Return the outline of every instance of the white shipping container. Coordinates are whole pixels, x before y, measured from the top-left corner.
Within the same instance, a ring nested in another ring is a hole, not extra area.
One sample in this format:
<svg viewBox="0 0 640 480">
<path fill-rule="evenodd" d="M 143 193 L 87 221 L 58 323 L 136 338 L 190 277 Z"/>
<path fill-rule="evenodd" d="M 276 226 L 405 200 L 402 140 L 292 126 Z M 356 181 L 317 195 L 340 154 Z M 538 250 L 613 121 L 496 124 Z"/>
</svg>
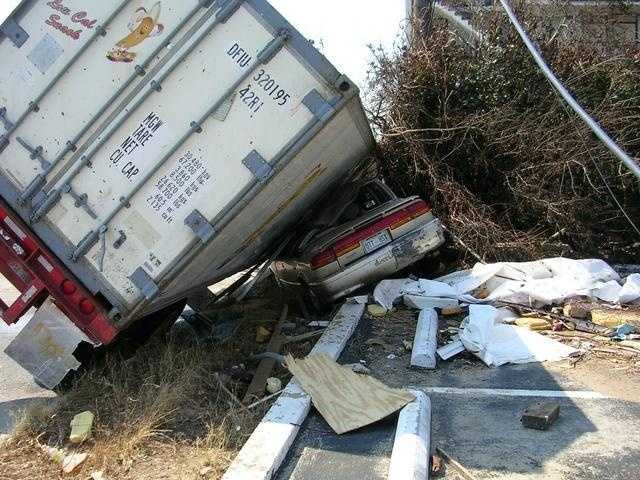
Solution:
<svg viewBox="0 0 640 480">
<path fill-rule="evenodd" d="M 251 264 L 333 184 L 372 148 L 374 142 L 355 85 L 340 73 L 265 0 L 104 0 L 96 3 L 79 0 L 23 1 L 2 27 L 0 45 L 0 195 L 91 293 L 104 300 L 118 328 L 176 301 L 199 288 Z"/>
</svg>

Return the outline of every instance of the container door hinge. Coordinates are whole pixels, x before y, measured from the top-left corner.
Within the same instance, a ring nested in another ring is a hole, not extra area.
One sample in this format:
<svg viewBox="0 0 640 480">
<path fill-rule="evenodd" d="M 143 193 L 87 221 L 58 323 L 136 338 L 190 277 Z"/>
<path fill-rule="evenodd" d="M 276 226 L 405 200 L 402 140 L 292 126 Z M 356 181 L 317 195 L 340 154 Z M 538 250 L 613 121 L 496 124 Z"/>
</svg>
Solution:
<svg viewBox="0 0 640 480">
<path fill-rule="evenodd" d="M 75 249 L 69 252 L 68 257 L 72 262 L 77 262 L 81 256 L 85 255 L 99 240 L 102 228 L 101 226 L 98 230 L 93 230 L 88 233 L 78 245 Z"/>
<path fill-rule="evenodd" d="M 142 267 L 138 267 L 135 271 L 129 278 L 134 285 L 139 289 L 142 294 L 147 300 L 151 300 L 155 298 L 159 293 L 159 289 L 156 283 L 151 277 Z"/>
<path fill-rule="evenodd" d="M 272 167 L 255 149 L 241 161 L 261 183 L 266 183 L 273 174 L 274 172 Z"/>
<path fill-rule="evenodd" d="M 200 238 L 203 244 L 206 244 L 215 236 L 216 232 L 214 228 L 208 220 L 197 209 L 185 218 L 184 223 L 187 226 Z"/>
<path fill-rule="evenodd" d="M 258 54 L 257 59 L 261 64 L 265 65 L 270 62 L 273 57 L 278 53 L 288 40 L 290 37 L 290 33 L 287 29 L 283 29 L 279 31 L 277 36 Z"/>
<path fill-rule="evenodd" d="M 7 38 L 11 40 L 14 45 L 18 48 L 22 47 L 26 42 L 29 38 L 29 34 L 19 25 L 15 19 L 10 17 L 0 26 L 0 30 Z"/>
<path fill-rule="evenodd" d="M 328 102 L 324 98 L 316 89 L 314 89 L 305 96 L 302 103 L 310 110 L 317 119 L 322 121 L 327 119 L 335 113 L 334 107 Z"/>
<path fill-rule="evenodd" d="M 44 187 L 46 183 L 46 177 L 42 174 L 38 174 L 30 183 L 26 189 L 18 197 L 17 201 L 18 205 L 23 206 L 37 194 Z"/>
<path fill-rule="evenodd" d="M 97 219 L 97 215 L 93 209 L 88 205 L 88 196 L 86 193 L 80 194 L 74 191 L 72 187 L 68 184 L 62 185 L 62 191 L 69 194 L 74 200 L 74 204 L 76 208 L 82 208 L 93 220 Z"/>
<path fill-rule="evenodd" d="M 34 147 L 20 137 L 16 137 L 16 139 L 20 145 L 28 151 L 32 160 L 38 160 L 43 170 L 47 170 L 51 167 L 51 163 L 43 157 L 43 147 L 41 146 Z"/>
</svg>

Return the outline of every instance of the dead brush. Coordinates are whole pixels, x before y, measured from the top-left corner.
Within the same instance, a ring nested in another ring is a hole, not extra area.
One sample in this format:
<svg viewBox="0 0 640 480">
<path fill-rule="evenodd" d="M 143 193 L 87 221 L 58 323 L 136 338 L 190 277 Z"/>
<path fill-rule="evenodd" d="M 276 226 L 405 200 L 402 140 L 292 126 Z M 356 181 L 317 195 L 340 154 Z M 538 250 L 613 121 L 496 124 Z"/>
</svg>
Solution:
<svg viewBox="0 0 640 480">
<path fill-rule="evenodd" d="M 223 347 L 187 346 L 157 341 L 138 350 L 134 356 L 128 359 L 113 351 L 77 380 L 71 388 L 44 410 L 41 405 L 33 407 L 26 413 L 11 441 L 11 449 L 20 448 L 28 455 L 41 459 L 33 463 L 33 472 L 50 469 L 52 463 L 38 451 L 37 445 L 63 446 L 90 453 L 89 457 L 78 474 L 85 478 L 94 470 L 105 470 L 109 478 L 153 478 L 159 472 L 176 472 L 165 478 L 190 478 L 185 472 L 195 472 L 193 478 L 207 465 L 212 472 L 223 471 L 260 418 L 239 409 L 222 389 L 216 375 L 228 365 L 243 358 L 243 340 L 253 336 L 240 332 L 236 340 Z M 73 416 L 85 410 L 94 411 L 95 417 L 92 438 L 79 447 L 68 446 L 69 423 Z M 11 460 L 7 465 L 17 467 L 23 459 L 11 457 L 0 453 L 0 465 Z M 227 388 L 233 390 L 233 383 L 228 383 Z"/>
<path fill-rule="evenodd" d="M 446 25 L 434 18 L 422 35 L 392 53 L 374 49 L 368 104 L 374 106 L 370 115 L 381 140 L 376 160 L 380 172 L 401 195 L 420 195 L 431 200 L 436 212 L 454 236 L 486 261 L 523 260 L 553 255 L 596 256 L 623 262 L 637 257 L 640 234 L 640 194 L 638 183 L 600 143 L 552 90 L 507 19 L 498 9 L 477 14 L 472 21 L 485 33 L 485 41 L 475 46 L 460 40 Z M 640 51 L 636 45 L 622 40 L 610 23 L 618 10 L 581 10 L 579 16 L 563 1 L 542 8 L 519 2 L 518 14 L 538 42 L 546 59 L 578 99 L 632 156 L 640 155 Z"/>
</svg>

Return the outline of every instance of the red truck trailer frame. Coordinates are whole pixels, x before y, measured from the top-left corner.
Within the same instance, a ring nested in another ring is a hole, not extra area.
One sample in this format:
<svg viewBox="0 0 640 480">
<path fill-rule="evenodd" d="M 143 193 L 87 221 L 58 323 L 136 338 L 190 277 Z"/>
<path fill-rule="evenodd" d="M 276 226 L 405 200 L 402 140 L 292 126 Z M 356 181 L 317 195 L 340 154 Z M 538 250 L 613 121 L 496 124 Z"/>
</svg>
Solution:
<svg viewBox="0 0 640 480">
<path fill-rule="evenodd" d="M 39 307 L 48 298 L 95 344 L 108 344 L 113 341 L 118 331 L 109 317 L 108 312 L 101 301 L 90 293 L 62 264 L 44 245 L 9 207 L 4 201 L 0 199 L 0 273 L 21 293 L 9 306 L 4 299 L 0 299 L 1 318 L 9 325 L 14 324 L 33 307 Z"/>
</svg>

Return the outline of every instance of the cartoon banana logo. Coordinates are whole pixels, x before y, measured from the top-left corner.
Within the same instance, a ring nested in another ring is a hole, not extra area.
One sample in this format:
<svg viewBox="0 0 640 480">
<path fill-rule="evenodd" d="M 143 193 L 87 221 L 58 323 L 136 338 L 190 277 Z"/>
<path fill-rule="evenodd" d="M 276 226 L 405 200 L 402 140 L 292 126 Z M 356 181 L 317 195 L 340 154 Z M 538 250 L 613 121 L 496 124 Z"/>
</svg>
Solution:
<svg viewBox="0 0 640 480">
<path fill-rule="evenodd" d="M 136 10 L 131 20 L 128 24 L 129 34 L 117 42 L 114 48 L 107 53 L 107 58 L 114 62 L 131 62 L 135 59 L 137 54 L 130 50 L 139 45 L 148 38 L 158 36 L 163 32 L 164 27 L 159 21 L 161 10 L 161 2 L 156 2 L 150 10 L 141 7 Z"/>
</svg>

